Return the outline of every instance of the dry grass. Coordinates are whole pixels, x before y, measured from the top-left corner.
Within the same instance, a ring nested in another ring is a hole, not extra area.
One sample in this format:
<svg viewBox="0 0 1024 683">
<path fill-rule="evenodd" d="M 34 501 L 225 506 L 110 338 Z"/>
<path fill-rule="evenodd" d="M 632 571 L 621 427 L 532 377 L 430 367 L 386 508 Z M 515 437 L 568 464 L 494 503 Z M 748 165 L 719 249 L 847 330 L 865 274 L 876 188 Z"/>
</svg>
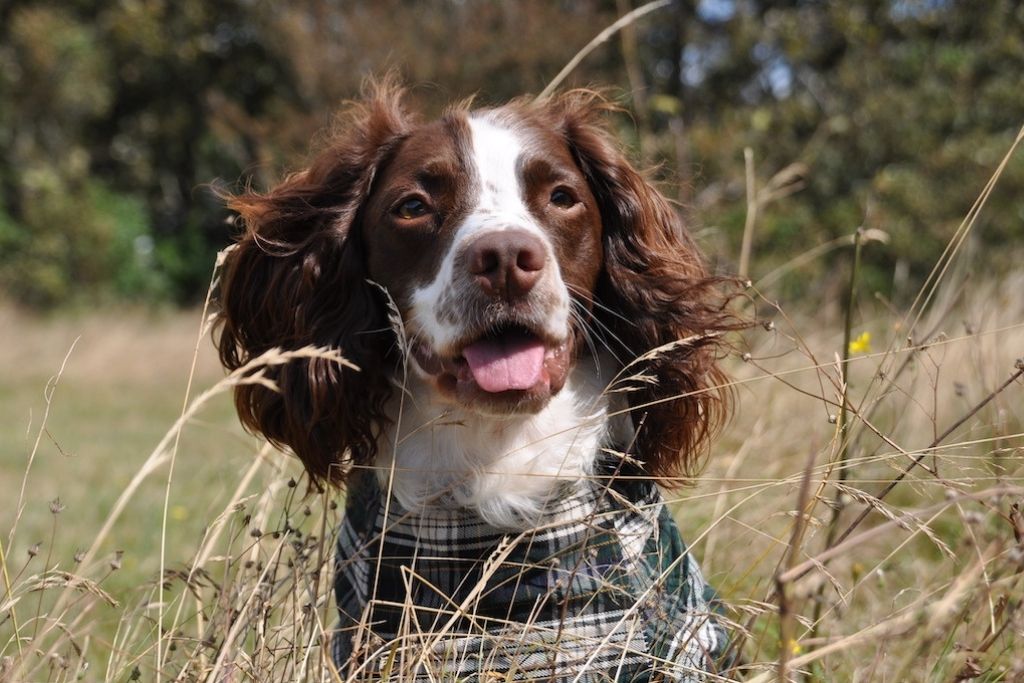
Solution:
<svg viewBox="0 0 1024 683">
<path fill-rule="evenodd" d="M 725 599 L 737 657 L 722 679 L 775 680 L 1024 681 L 1021 656 L 1024 547 L 1022 479 L 1024 308 L 1023 271 L 993 281 L 948 276 L 921 316 L 898 313 L 880 302 L 862 303 L 855 312 L 856 353 L 843 354 L 844 319 L 836 313 L 791 314 L 751 288 L 751 302 L 763 324 L 746 334 L 744 352 L 726 360 L 739 398 L 739 414 L 716 444 L 705 477 L 669 502 L 707 577 Z M 70 319 L 38 319 L 6 308 L 0 314 L 8 343 L 3 346 L 5 429 L 0 474 L 4 492 L 0 616 L 0 670 L 3 680 L 342 680 L 326 661 L 325 634 L 334 618 L 330 596 L 332 543 L 340 513 L 334 496 L 303 497 L 304 484 L 294 463 L 239 432 L 226 392 L 239 381 L 267 381 L 241 371 L 223 378 L 197 312 L 150 315 L 138 311 Z M 375 644 L 386 677 L 407 678 L 429 643 L 444 643 L 453 619 L 440 619 L 449 625 L 398 644 Z M 183 412 L 182 400 L 196 348 L 195 387 Z M 270 353 L 255 365 L 287 362 L 294 354 Z M 472 612 L 472 603 L 453 606 L 451 615 Z M 325 349 L 308 352 L 344 361 Z M 845 385 L 840 367 L 849 354 Z M 381 678 L 364 672 L 356 680 Z"/>
<path fill-rule="evenodd" d="M 847 395 L 851 408 L 847 469 L 837 527 L 847 527 L 868 504 L 876 509 L 832 555 L 824 554 L 838 478 L 834 462 L 841 449 L 834 417 L 842 395 L 836 358 L 842 343 L 842 320 L 827 314 L 791 318 L 761 302 L 762 317 L 773 322 L 748 333 L 749 356 L 729 359 L 741 410 L 717 445 L 704 478 L 670 503 L 706 574 L 727 600 L 741 654 L 729 678 L 797 678 L 803 670 L 826 680 L 1005 680 L 1019 679 L 1024 521 L 1020 517 L 1024 382 L 1019 380 L 1000 392 L 934 449 L 928 445 L 1011 376 L 1024 336 L 1024 272 L 999 280 L 947 288 L 921 322 L 908 345 L 908 326 L 879 306 L 861 311 L 874 348 L 851 358 Z M 239 434 L 224 393 L 237 378 L 221 379 L 204 340 L 197 386 L 214 387 L 183 434 L 170 484 L 163 591 L 156 580 L 170 449 L 200 315 L 192 314 L 42 321 L 7 311 L 5 330 L 19 330 L 19 344 L 6 346 L 5 371 L 18 382 L 4 409 L 22 408 L 3 453 L 5 556 L 6 587 L 0 594 L 0 657 L 9 680 L 152 680 L 159 669 L 162 680 L 336 680 L 323 659 L 323 634 L 333 619 L 330 585 L 331 536 L 339 515 L 331 498 L 303 499 L 294 466 Z M 56 370 L 77 332 L 82 333 L 54 390 L 51 411 L 27 481 L 24 515 L 15 523 L 17 494 L 46 403 L 34 400 L 31 426 L 23 410 Z M 124 511 L 101 539 L 97 536 L 115 498 L 130 492 Z M 139 422 L 139 442 L 121 443 L 124 412 Z M 881 502 L 877 494 L 923 453 L 921 463 Z M 149 473 L 136 490 L 128 483 L 141 467 Z"/>
<path fill-rule="evenodd" d="M 1022 681 L 1024 534 L 1022 458 L 1024 367 L 1024 275 L 1023 271 L 995 280 L 948 275 L 927 303 L 902 314 L 879 302 L 861 302 L 854 315 L 789 313 L 752 287 L 750 299 L 762 325 L 749 332 L 738 355 L 726 360 L 739 398 L 740 413 L 716 443 L 705 477 L 669 502 L 706 575 L 725 598 L 736 657 L 721 679 L 767 680 Z M 8 342 L 3 347 L 5 429 L 0 474 L 4 492 L 0 613 L 0 679 L 16 681 L 121 680 L 343 680 L 329 664 L 325 646 L 334 610 L 330 595 L 333 534 L 339 520 L 337 500 L 329 494 L 307 498 L 295 463 L 239 432 L 227 394 L 236 383 L 267 381 L 242 370 L 225 378 L 215 364 L 201 313 L 112 313 L 77 319 L 38 319 L 7 309 L 0 312 Z M 437 622 L 445 626 L 398 644 L 374 644 L 383 674 L 360 672 L 353 680 L 405 679 L 424 658 L 425 644 L 445 644 L 454 615 L 473 612 L 471 600 Z M 559 647 L 527 629 L 515 631 L 538 647 Z M 287 362 L 296 355 L 271 352 L 254 366 Z M 196 349 L 193 394 L 181 404 Z M 860 339 L 852 354 L 842 350 L 849 332 Z M 326 349 L 302 353 L 341 358 Z"/>
<path fill-rule="evenodd" d="M 963 301 L 940 301 L 909 344 L 907 325 L 885 314 L 866 324 L 876 349 L 852 357 L 847 394 L 852 413 L 845 481 L 839 484 L 838 455 L 842 448 L 836 416 L 843 394 L 836 356 L 842 348 L 842 329 L 803 335 L 813 322 L 775 316 L 772 330 L 756 332 L 747 366 L 736 371 L 741 411 L 697 494 L 679 505 L 680 515 L 701 514 L 706 572 L 731 600 L 737 621 L 749 630 L 747 670 L 778 673 L 783 654 L 798 671 L 816 663 L 825 680 L 953 680 L 970 663 L 988 680 L 1009 680 L 1007 671 L 1024 664 L 1013 656 L 1024 624 L 1015 611 L 1024 595 L 1018 579 L 1024 557 L 1015 505 L 1022 499 L 1021 438 L 1024 426 L 1018 358 L 1024 347 L 1024 303 L 1011 293 L 1024 284 L 1024 274 L 964 288 Z M 825 550 L 840 489 L 837 529 L 845 529 L 869 506 L 873 511 L 826 563 Z M 941 433 L 994 393 L 992 399 L 936 448 L 928 448 Z M 881 501 L 876 497 L 907 469 L 911 472 Z M 778 619 L 780 603 L 786 605 L 788 629 Z M 1018 379 L 998 394 L 997 388 L 1017 372 Z"/>
</svg>

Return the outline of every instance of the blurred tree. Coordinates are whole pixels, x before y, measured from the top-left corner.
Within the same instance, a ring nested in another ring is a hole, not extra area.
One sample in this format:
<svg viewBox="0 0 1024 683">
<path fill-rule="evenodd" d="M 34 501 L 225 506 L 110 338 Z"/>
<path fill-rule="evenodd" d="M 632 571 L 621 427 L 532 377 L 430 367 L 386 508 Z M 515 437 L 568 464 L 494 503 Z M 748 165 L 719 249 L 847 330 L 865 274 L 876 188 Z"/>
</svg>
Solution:
<svg viewBox="0 0 1024 683">
<path fill-rule="evenodd" d="M 0 6 L 0 283 L 10 296 L 31 305 L 55 305 L 82 297 L 193 300 L 204 293 L 215 251 L 230 240 L 225 212 L 205 186 L 209 181 L 266 183 L 300 162 L 312 136 L 367 75 L 395 68 L 413 85 L 412 98 L 429 116 L 452 100 L 476 93 L 483 104 L 541 89 L 591 37 L 641 0 L 524 0 L 512 4 L 478 0 L 272 3 L 266 0 L 116 0 L 11 0 Z M 963 0 L 680 0 L 647 17 L 590 55 L 569 83 L 621 86 L 636 115 L 618 121 L 622 134 L 669 183 L 725 267 L 738 254 L 746 207 L 743 149 L 752 148 L 758 185 L 795 161 L 804 164 L 803 190 L 762 208 L 754 240 L 752 275 L 757 278 L 801 252 L 868 223 L 893 235 L 888 247 L 866 250 L 865 272 L 873 287 L 889 293 L 898 272 L 910 283 L 921 281 L 1024 121 L 1024 6 L 1011 0 L 974 3 Z M 995 194 L 971 245 L 995 268 L 1015 265 L 1008 245 L 1021 236 L 1024 196 L 1006 191 Z M 783 283 L 790 295 L 828 296 L 842 277 L 833 255 L 804 266 Z M 1024 160 L 1018 155 L 1006 173 L 1005 187 L 1024 181 Z"/>
<path fill-rule="evenodd" d="M 976 3 L 965 0 L 860 0 L 856 2 L 703 0 L 675 8 L 682 21 L 649 27 L 651 55 L 644 59 L 658 92 L 648 98 L 665 98 L 669 112 L 681 111 L 683 133 L 668 125 L 658 127 L 660 160 L 678 164 L 684 182 L 694 172 L 699 190 L 689 207 L 702 225 L 716 227 L 720 253 L 738 254 L 745 213 L 742 149 L 753 148 L 760 184 L 793 161 L 807 164 L 806 189 L 772 205 L 760 217 L 755 250 L 754 279 L 803 251 L 867 224 L 893 236 L 888 247 L 867 249 L 866 275 L 873 288 L 890 294 L 895 273 L 906 273 L 908 286 L 921 283 L 1024 123 L 1024 96 L 1019 75 L 1024 72 L 1024 5 L 1010 0 Z M 1007 190 L 1024 182 L 1024 156 L 1017 154 L 1003 179 L 1003 191 L 994 195 L 972 239 L 990 270 L 1014 267 L 1020 254 L 1004 247 L 1023 237 L 1024 196 Z M 790 294 L 813 294 L 806 283 L 823 284 L 828 299 L 845 276 L 835 270 L 835 253 L 794 274 L 787 282 Z M 678 56 L 679 74 L 666 66 Z M 679 35 L 658 39 L 660 30 Z"/>
<path fill-rule="evenodd" d="M 75 283 L 89 283 L 103 277 L 107 247 L 119 240 L 118 230 L 126 227 L 94 211 L 90 199 L 106 190 L 90 173 L 90 151 L 84 140 L 87 127 L 108 112 L 112 101 L 109 79 L 110 65 L 94 30 L 66 12 L 48 6 L 28 7 L 13 9 L 6 22 L 9 44 L 3 56 L 3 89 L 5 105 L 0 111 L 5 132 L 1 142 L 5 161 L 2 173 L 6 215 L 0 223 L 0 251 L 4 264 L 4 281 L 15 295 L 32 304 L 48 304 L 68 298 Z"/>
<path fill-rule="evenodd" d="M 145 3 L 121 2 L 97 12 L 96 20 L 103 28 L 116 67 L 116 113 L 91 130 L 97 151 L 96 168 L 123 187 L 141 191 L 151 211 L 156 247 L 154 263 L 167 275 L 179 300 L 204 292 L 212 264 L 212 253 L 226 243 L 225 213 L 204 185 L 219 177 L 235 178 L 258 157 L 261 143 L 252 130 L 222 124 L 218 111 L 233 111 L 247 118 L 265 118 L 270 125 L 272 108 L 294 96 L 290 78 L 280 56 L 264 48 L 258 18 L 245 0 L 211 3 L 200 0 L 152 0 Z"/>
<path fill-rule="evenodd" d="M 7 10 L 0 34 L 0 93 L 7 104 L 0 109 L 3 154 L 0 235 L 0 278 L 8 291 L 19 300 L 34 305 L 52 305 L 82 296 L 190 299 L 206 289 L 214 251 L 228 242 L 224 211 L 202 185 L 220 176 L 236 178 L 256 154 L 256 143 L 243 132 L 219 127 L 214 107 L 263 117 L 274 101 L 293 95 L 279 59 L 262 48 L 246 2 L 154 2 L 78 2 L 61 5 L 26 2 Z"/>
</svg>

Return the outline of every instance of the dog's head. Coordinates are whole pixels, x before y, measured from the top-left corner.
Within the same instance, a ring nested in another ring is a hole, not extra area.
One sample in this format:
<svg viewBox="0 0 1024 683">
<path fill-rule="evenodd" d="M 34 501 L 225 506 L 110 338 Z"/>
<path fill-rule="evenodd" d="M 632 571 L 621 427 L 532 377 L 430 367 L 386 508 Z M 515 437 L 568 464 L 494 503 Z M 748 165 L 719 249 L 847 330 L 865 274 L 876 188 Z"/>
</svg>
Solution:
<svg viewBox="0 0 1024 683">
<path fill-rule="evenodd" d="M 627 396 L 636 415 L 646 415 L 634 451 L 653 475 L 668 478 L 690 473 L 703 445 L 726 412 L 726 396 L 715 361 L 719 332 L 731 325 L 701 256 L 669 203 L 628 163 L 601 121 L 608 104 L 591 92 L 573 92 L 547 100 L 521 100 L 493 109 L 453 108 L 437 121 L 422 123 L 404 109 L 398 87 L 377 84 L 348 113 L 311 164 L 266 193 L 244 193 L 228 200 L 247 228 L 226 262 L 221 285 L 220 356 L 232 370 L 272 348 L 296 349 L 308 345 L 337 347 L 358 371 L 319 357 L 265 369 L 277 388 L 248 383 L 236 388 L 236 405 L 244 425 L 295 451 L 314 478 L 342 482 L 347 463 L 372 464 L 395 383 L 407 369 L 439 400 L 488 417 L 539 412 L 562 388 L 575 363 L 602 345 L 622 367 L 647 354 L 624 373 L 635 377 Z M 392 306 L 397 307 L 406 339 L 397 340 Z"/>
</svg>

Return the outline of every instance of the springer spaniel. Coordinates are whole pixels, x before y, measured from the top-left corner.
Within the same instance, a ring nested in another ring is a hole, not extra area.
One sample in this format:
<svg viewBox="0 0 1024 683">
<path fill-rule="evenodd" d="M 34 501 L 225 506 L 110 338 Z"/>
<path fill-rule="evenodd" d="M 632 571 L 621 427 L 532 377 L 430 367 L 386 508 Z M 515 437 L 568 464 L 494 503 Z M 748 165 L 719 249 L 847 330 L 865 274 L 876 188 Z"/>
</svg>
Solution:
<svg viewBox="0 0 1024 683">
<path fill-rule="evenodd" d="M 404 108 L 399 87 L 375 84 L 338 124 L 310 165 L 266 193 L 247 192 L 228 199 L 246 227 L 222 274 L 219 351 L 224 365 L 235 370 L 273 348 L 333 347 L 356 368 L 325 357 L 307 357 L 262 369 L 267 380 L 236 387 L 236 407 L 245 426 L 298 455 L 313 481 L 347 485 L 346 517 L 339 532 L 335 589 L 341 621 L 331 643 L 335 665 L 352 676 L 379 675 L 384 667 L 402 677 L 574 680 L 702 680 L 723 650 L 724 634 L 709 607 L 712 596 L 662 502 L 655 480 L 670 486 L 694 474 L 708 440 L 728 411 L 723 375 L 716 365 L 722 331 L 734 328 L 715 279 L 671 206 L 625 158 L 601 119 L 609 106 L 594 93 L 576 91 L 544 100 L 522 99 L 490 110 L 455 106 L 434 122 L 421 122 Z"/>
</svg>

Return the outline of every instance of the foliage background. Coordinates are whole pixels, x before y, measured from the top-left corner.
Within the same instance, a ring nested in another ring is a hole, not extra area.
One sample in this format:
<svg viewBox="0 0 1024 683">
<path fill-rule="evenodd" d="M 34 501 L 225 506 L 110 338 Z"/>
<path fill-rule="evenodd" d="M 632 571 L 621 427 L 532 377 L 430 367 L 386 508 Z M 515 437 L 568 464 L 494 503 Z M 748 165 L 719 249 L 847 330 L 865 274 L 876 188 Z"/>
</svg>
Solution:
<svg viewBox="0 0 1024 683">
<path fill-rule="evenodd" d="M 587 40 L 632 7 L 630 0 L 366 2 L 231 0 L 213 3 L 196 0 L 10 0 L 0 5 L 0 285 L 8 298 L 37 309 L 115 301 L 193 303 L 204 295 L 215 252 L 230 241 L 231 226 L 209 183 L 265 185 L 302 162 L 313 136 L 366 76 L 396 67 L 414 87 L 412 99 L 429 115 L 454 98 L 475 94 L 485 104 L 540 90 Z M 865 277 L 871 289 L 899 302 L 926 274 L 1024 120 L 1024 5 L 1010 0 L 860 0 L 854 1 L 676 0 L 601 46 L 571 77 L 572 85 L 613 85 L 629 113 L 618 123 L 642 164 L 655 168 L 725 270 L 735 270 L 746 211 L 744 149 L 750 148 L 759 186 L 784 169 L 786 196 L 761 208 L 751 275 L 764 275 L 786 259 L 863 226 L 887 231 L 891 243 L 865 251 Z M 1008 192 L 994 198 L 969 249 L 991 270 L 1014 264 L 1024 215 L 1024 193 Z M 811 305 L 835 300 L 845 276 L 835 253 L 789 274 L 782 284 L 783 295 L 806 297 Z M 1024 158 L 1017 154 L 1003 181 L 1013 188 L 1024 182 Z"/>
</svg>

